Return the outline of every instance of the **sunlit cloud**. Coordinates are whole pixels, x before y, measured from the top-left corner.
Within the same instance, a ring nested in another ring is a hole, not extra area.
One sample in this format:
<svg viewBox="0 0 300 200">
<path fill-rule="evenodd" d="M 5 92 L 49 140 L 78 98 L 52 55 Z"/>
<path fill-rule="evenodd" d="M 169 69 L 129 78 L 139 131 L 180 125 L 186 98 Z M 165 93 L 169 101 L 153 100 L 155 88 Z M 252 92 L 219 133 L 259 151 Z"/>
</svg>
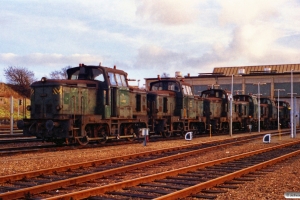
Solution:
<svg viewBox="0 0 300 200">
<path fill-rule="evenodd" d="M 189 73 L 196 75 L 201 72 L 212 72 L 214 67 L 238 66 L 271 64 L 300 63 L 300 3 L 296 0 L 287 1 L 283 0 L 247 0 L 243 1 L 237 0 L 167 0 L 159 1 L 134 0 L 122 1 L 115 0 L 83 1 L 76 0 L 56 1 L 36 1 L 33 5 L 32 1 L 10 1 L 2 2 L 0 10 L 0 23 L 1 27 L 0 38 L 0 67 L 15 66 L 27 67 L 35 72 L 37 76 L 46 75 L 54 70 L 58 70 L 66 66 L 77 66 L 79 62 L 96 66 L 100 62 L 105 66 L 111 67 L 116 64 L 120 69 L 131 72 L 130 77 L 138 76 L 139 78 L 155 76 L 163 71 L 168 74 L 173 75 L 175 71 L 180 71 L 184 74 Z"/>
<path fill-rule="evenodd" d="M 163 0 L 165 1 L 155 0 L 150 1 L 144 0 L 137 0 L 137 9 L 136 13 L 143 19 L 150 22 L 159 23 L 167 25 L 175 25 L 186 24 L 194 22 L 197 20 L 197 16 L 199 15 L 197 7 L 198 4 L 196 0 L 188 0 L 184 1 L 178 0 Z"/>
</svg>

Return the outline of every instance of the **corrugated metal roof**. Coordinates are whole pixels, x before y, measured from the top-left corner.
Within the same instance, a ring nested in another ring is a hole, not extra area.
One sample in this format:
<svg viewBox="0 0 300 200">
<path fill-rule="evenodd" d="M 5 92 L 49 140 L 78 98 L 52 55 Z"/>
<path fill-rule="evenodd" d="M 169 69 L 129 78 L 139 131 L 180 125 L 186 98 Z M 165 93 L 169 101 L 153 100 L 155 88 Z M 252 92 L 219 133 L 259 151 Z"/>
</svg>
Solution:
<svg viewBox="0 0 300 200">
<path fill-rule="evenodd" d="M 300 71 L 300 64 L 283 64 L 279 65 L 265 65 L 249 66 L 245 66 L 227 67 L 218 67 L 214 68 L 213 73 L 222 73 L 227 76 L 233 75 L 237 75 L 238 74 L 240 69 L 244 69 L 246 74 L 250 74 L 250 73 L 255 71 L 259 72 L 260 71 L 262 72 L 266 70 L 266 69 L 270 69 L 272 72 L 277 73 L 282 73 L 293 70 L 296 71 Z"/>
</svg>

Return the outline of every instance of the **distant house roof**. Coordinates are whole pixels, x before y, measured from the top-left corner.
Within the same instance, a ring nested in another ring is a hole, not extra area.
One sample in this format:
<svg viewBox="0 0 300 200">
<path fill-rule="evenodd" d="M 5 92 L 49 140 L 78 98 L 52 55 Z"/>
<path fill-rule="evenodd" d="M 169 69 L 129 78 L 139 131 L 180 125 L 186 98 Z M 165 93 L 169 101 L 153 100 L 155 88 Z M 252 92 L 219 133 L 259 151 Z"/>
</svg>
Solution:
<svg viewBox="0 0 300 200">
<path fill-rule="evenodd" d="M 226 67 L 218 67 L 214 68 L 213 73 L 219 73 L 225 75 L 225 76 L 236 75 L 241 73 L 241 71 L 244 71 L 245 74 L 257 73 L 264 72 L 277 73 L 281 73 L 288 72 L 292 70 L 300 72 L 300 64 L 281 64 L 279 65 L 264 65 L 250 66 L 246 66 Z"/>
</svg>

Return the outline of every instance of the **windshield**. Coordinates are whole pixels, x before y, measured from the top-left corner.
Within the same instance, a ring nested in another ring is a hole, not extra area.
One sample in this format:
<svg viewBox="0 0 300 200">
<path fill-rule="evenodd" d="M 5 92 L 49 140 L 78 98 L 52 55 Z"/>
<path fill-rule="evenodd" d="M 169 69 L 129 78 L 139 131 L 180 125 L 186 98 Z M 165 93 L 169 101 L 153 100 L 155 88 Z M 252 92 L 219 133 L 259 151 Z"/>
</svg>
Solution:
<svg viewBox="0 0 300 200">
<path fill-rule="evenodd" d="M 180 84 L 176 82 L 172 81 L 173 82 L 167 82 L 163 81 L 165 82 L 157 82 L 152 84 L 151 91 L 166 90 L 174 91 L 176 92 L 180 92 Z"/>
<path fill-rule="evenodd" d="M 108 75 L 110 80 L 110 84 L 113 86 L 126 86 L 127 88 L 127 84 L 125 76 L 121 74 L 110 72 L 108 72 Z"/>
<path fill-rule="evenodd" d="M 183 85 L 183 90 L 185 95 L 193 95 L 191 87 L 187 85 Z"/>
<path fill-rule="evenodd" d="M 76 67 L 78 68 L 73 68 L 69 70 L 68 71 L 68 75 L 69 79 L 74 80 L 79 80 L 77 79 L 86 80 L 95 80 L 102 81 L 103 83 L 104 79 L 105 81 L 102 69 L 89 67 Z"/>
</svg>

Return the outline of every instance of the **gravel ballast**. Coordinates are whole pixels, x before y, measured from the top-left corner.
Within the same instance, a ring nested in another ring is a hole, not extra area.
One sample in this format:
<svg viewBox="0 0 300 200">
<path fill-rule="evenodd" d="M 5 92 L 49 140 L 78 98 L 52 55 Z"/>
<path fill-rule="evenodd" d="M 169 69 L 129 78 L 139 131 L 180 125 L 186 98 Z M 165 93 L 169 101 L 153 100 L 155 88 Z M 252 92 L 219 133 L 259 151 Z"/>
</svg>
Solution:
<svg viewBox="0 0 300 200">
<path fill-rule="evenodd" d="M 126 145 L 122 145 L 109 147 L 103 147 L 87 149 L 78 149 L 54 152 L 32 153 L 9 156 L 4 156 L 1 158 L 0 167 L 1 168 L 0 175 L 2 176 L 30 171 L 62 166 L 77 163 L 102 159 L 112 157 L 166 148 L 179 146 L 196 143 L 202 143 L 215 140 L 230 138 L 229 136 L 214 136 L 216 137 L 196 138 L 190 141 L 182 140 L 155 142 L 148 142 L 145 147 L 142 143 Z M 239 186 L 239 188 L 235 190 L 230 190 L 226 193 L 219 195 L 217 199 L 284 199 L 284 192 L 300 192 L 300 155 L 294 158 L 284 162 L 277 164 L 274 171 L 255 179 L 255 181 L 248 182 Z M 185 167 L 185 166 L 222 158 L 259 149 L 273 146 L 279 144 L 293 141 L 297 139 L 293 139 L 288 136 L 284 136 L 279 140 L 278 136 L 274 136 L 269 144 L 262 143 L 262 140 L 256 140 L 243 145 L 221 148 L 212 152 L 206 152 L 197 158 L 188 158 L 184 161 L 178 162 L 172 168 L 176 168 Z M 168 170 L 162 168 L 157 170 L 157 172 Z M 238 137 L 236 134 L 234 137 Z"/>
</svg>

